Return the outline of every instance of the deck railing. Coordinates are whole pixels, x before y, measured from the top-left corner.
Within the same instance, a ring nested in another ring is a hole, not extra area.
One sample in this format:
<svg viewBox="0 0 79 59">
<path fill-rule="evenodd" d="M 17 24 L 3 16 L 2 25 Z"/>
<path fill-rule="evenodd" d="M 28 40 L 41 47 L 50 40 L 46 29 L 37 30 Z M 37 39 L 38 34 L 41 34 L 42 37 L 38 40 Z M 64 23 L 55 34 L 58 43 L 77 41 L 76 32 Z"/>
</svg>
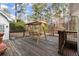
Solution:
<svg viewBox="0 0 79 59">
<path fill-rule="evenodd" d="M 72 54 L 77 55 L 77 32 L 69 31 L 58 31 L 59 37 L 59 48 L 58 52 L 63 55 L 74 55 Z M 72 52 L 75 51 L 74 53 Z M 71 51 L 71 52 L 70 53 L 70 51 Z"/>
<path fill-rule="evenodd" d="M 17 30 L 13 31 L 10 30 L 10 40 L 12 36 L 13 37 L 25 37 L 26 33 L 26 30 L 16 31 Z"/>
</svg>

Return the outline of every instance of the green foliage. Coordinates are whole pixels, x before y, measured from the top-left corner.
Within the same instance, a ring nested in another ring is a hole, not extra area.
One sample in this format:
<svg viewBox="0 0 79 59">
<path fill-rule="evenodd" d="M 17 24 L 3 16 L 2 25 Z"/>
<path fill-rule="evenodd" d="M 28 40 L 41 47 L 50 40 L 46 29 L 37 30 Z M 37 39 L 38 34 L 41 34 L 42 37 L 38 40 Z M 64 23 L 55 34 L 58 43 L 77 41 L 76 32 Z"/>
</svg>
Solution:
<svg viewBox="0 0 79 59">
<path fill-rule="evenodd" d="M 23 21 L 19 21 L 17 22 L 11 22 L 10 25 L 10 30 L 13 31 L 24 31 L 25 29 L 25 23 Z"/>
<path fill-rule="evenodd" d="M 55 13 L 54 16 L 57 17 L 61 18 L 65 16 L 69 15 L 68 5 L 69 6 L 67 3 L 60 3 L 62 4 L 58 3 L 54 3 L 53 2 L 52 7 Z M 64 15 L 61 15 L 62 14 Z"/>
<path fill-rule="evenodd" d="M 45 3 L 44 5 L 43 3 L 32 4 L 32 9 L 33 9 L 33 15 L 31 16 L 31 18 L 37 20 L 37 19 L 41 19 L 41 20 L 49 20 L 52 19 L 52 17 L 58 17 L 58 18 L 62 18 L 66 16 L 69 14 L 69 11 L 68 11 L 68 4 L 67 3 L 66 4 L 65 3 L 64 4 L 62 3 L 60 4 L 60 3 L 52 3 L 52 4 L 47 4 Z M 52 12 L 52 11 L 54 11 Z M 53 12 L 54 12 L 54 13 Z"/>
<path fill-rule="evenodd" d="M 41 14 L 43 10 L 44 10 L 47 4 L 39 3 L 35 4 L 32 5 L 33 11 L 33 13 L 32 18 L 37 19 L 41 18 L 42 16 L 42 14 Z"/>
</svg>

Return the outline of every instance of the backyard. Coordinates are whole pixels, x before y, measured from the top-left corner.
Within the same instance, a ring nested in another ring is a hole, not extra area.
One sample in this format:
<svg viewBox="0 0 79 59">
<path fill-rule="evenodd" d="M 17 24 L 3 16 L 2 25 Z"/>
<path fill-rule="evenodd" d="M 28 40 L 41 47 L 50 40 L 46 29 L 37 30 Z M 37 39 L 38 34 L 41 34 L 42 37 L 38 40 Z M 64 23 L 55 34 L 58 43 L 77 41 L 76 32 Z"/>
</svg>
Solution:
<svg viewBox="0 0 79 59">
<path fill-rule="evenodd" d="M 74 8 L 70 8 L 70 6 L 74 7 L 74 4 L 62 3 L 35 3 L 37 4 L 31 3 L 27 3 L 29 4 L 23 3 L 17 3 L 11 4 L 12 6 L 13 7 L 9 6 L 9 3 L 5 4 L 4 2 L 4 4 L 0 4 L 1 9 L 0 10 L 0 16 L 1 20 L 0 25 L 0 55 L 3 56 L 78 56 L 78 52 L 77 48 L 78 50 L 77 39 L 77 23 L 78 17 L 72 13 Z M 5 5 L 9 7 L 9 8 L 16 7 L 13 9 L 9 9 L 1 6 L 4 5 Z M 75 11 L 76 13 L 79 12 L 79 11 Z M 13 19 L 12 17 L 13 14 Z M 77 6 L 79 6 L 78 4 Z"/>
</svg>

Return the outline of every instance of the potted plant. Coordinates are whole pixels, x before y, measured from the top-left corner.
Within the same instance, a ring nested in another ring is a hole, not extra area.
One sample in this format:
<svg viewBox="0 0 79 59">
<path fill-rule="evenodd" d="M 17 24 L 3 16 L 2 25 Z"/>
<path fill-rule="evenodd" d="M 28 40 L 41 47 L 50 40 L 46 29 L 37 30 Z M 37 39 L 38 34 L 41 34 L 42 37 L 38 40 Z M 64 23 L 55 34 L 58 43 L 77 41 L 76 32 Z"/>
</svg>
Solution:
<svg viewBox="0 0 79 59">
<path fill-rule="evenodd" d="M 0 54 L 4 53 L 4 52 L 6 49 L 6 44 L 3 43 L 3 35 L 5 34 L 0 32 Z"/>
<path fill-rule="evenodd" d="M 4 33 L 0 33 L 0 43 L 2 43 Z"/>
</svg>

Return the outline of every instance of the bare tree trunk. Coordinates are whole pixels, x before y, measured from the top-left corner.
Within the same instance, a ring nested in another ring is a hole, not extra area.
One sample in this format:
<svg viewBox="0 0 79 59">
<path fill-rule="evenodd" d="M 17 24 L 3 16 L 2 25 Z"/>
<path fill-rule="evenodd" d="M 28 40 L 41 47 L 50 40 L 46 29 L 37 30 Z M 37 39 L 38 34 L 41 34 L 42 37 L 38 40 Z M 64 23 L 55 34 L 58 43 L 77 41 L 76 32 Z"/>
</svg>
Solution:
<svg viewBox="0 0 79 59">
<path fill-rule="evenodd" d="M 15 19 L 17 19 L 17 3 L 15 3 Z M 17 20 L 14 21 L 17 22 Z"/>
</svg>

